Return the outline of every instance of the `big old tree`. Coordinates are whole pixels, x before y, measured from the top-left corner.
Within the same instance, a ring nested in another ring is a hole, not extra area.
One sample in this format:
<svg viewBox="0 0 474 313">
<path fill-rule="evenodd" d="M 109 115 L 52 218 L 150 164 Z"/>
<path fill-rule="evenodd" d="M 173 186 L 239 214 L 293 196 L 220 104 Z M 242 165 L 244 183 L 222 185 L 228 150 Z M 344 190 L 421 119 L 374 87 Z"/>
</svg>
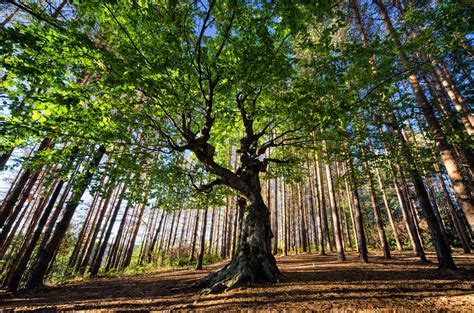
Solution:
<svg viewBox="0 0 474 313">
<path fill-rule="evenodd" d="M 291 20 L 297 13 L 280 4 L 263 1 L 212 1 L 153 2 L 152 1 L 87 2 L 68 4 L 63 8 L 61 18 L 53 19 L 38 6 L 15 1 L 7 1 L 29 18 L 29 23 L 18 23 L 3 31 L 8 57 L 4 65 L 8 71 L 9 98 L 14 100 L 11 122 L 15 129 L 36 130 L 58 135 L 94 139 L 107 145 L 112 143 L 139 146 L 148 151 L 159 151 L 165 154 L 181 153 L 198 161 L 212 176 L 211 180 L 194 184 L 197 189 L 205 190 L 222 184 L 237 192 L 244 201 L 243 220 L 236 256 L 229 264 L 201 282 L 213 292 L 231 288 L 245 282 L 265 281 L 274 282 L 281 277 L 271 249 L 272 234 L 269 211 L 262 198 L 260 173 L 266 171 L 269 162 L 285 162 L 267 155 L 269 148 L 304 144 L 321 119 L 314 108 L 304 106 L 294 97 L 293 72 L 296 68 L 292 44 L 298 25 Z M 22 110 L 22 118 L 15 118 L 15 105 L 27 94 L 28 108 Z M 235 147 L 234 158 L 238 159 L 236 171 L 229 168 L 228 147 Z M 325 8 L 316 4 L 315 13 Z M 133 136 L 123 136 L 127 132 Z"/>
</svg>

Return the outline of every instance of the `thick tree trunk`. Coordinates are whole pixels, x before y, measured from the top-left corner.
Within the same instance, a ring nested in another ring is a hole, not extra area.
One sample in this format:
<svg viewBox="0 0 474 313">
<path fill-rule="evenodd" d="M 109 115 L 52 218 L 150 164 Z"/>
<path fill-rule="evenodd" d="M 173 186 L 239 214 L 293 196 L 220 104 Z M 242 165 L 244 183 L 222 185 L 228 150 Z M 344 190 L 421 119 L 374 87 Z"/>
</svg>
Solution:
<svg viewBox="0 0 474 313">
<path fill-rule="evenodd" d="M 270 213 L 263 200 L 262 196 L 258 193 L 253 195 L 248 201 L 243 213 L 243 226 L 241 230 L 240 239 L 237 250 L 237 254 L 233 261 L 220 270 L 211 274 L 199 283 L 199 286 L 209 288 L 204 292 L 213 293 L 231 289 L 243 283 L 247 282 L 252 283 L 261 281 L 266 282 L 277 282 L 281 276 L 271 249 L 272 232 L 270 228 Z"/>
</svg>

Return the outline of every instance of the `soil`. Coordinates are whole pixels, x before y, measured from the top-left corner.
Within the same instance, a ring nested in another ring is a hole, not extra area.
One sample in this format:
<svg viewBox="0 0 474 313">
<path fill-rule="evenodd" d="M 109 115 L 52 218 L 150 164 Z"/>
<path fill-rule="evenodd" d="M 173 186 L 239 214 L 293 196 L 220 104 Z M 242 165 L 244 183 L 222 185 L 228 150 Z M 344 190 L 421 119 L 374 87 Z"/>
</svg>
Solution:
<svg viewBox="0 0 474 313">
<path fill-rule="evenodd" d="M 215 311 L 232 310 L 260 311 L 281 310 L 360 310 L 385 312 L 421 310 L 426 311 L 441 310 L 474 312 L 474 255 L 454 254 L 455 261 L 459 268 L 454 271 L 439 271 L 434 263 L 421 263 L 409 252 L 394 252 L 392 260 L 384 260 L 380 253 L 371 251 L 369 264 L 359 264 L 355 251 L 347 254 L 348 262 L 338 262 L 334 254 L 323 256 L 312 254 L 300 254 L 277 258 L 278 265 L 285 277 L 282 282 L 272 285 L 257 285 L 233 290 L 220 294 L 202 296 L 194 285 L 198 279 L 205 277 L 209 272 L 218 269 L 223 263 L 211 265 L 200 271 L 185 269 L 168 270 L 140 275 L 116 277 L 105 277 L 79 282 L 73 282 L 43 288 L 27 293 L 20 293 L 16 295 L 2 295 L 0 299 L 0 311 L 15 310 L 62 310 L 139 310 L 143 311 L 158 310 L 211 310 Z M 428 253 L 429 260 L 435 261 L 433 253 Z"/>
</svg>

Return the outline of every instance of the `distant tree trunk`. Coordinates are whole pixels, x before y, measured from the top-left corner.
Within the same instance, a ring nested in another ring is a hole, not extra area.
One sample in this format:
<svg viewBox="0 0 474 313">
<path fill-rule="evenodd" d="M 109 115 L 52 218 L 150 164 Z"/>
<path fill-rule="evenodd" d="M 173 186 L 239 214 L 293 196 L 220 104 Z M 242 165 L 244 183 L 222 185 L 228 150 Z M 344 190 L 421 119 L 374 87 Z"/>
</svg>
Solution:
<svg viewBox="0 0 474 313">
<path fill-rule="evenodd" d="M 437 200 L 434 193 L 433 183 L 432 183 L 431 179 L 427 178 L 426 180 L 426 184 L 428 187 L 428 194 L 432 200 L 433 206 L 433 211 L 437 220 L 442 233 L 442 235 L 446 243 L 446 244 L 452 253 L 452 251 L 450 245 L 450 243 L 447 236 L 443 221 L 440 214 L 438 204 L 437 205 Z"/>
<path fill-rule="evenodd" d="M 123 197 L 126 190 L 126 186 L 123 186 L 119 196 L 118 200 L 113 211 L 109 222 L 103 239 L 98 251 L 97 255 L 92 266 L 90 270 L 90 275 L 94 277 L 98 272 L 102 263 L 102 260 L 109 242 L 113 227 L 122 203 Z"/>
<path fill-rule="evenodd" d="M 238 220 L 239 216 L 238 215 L 239 211 L 239 207 L 238 200 L 236 202 L 236 209 L 234 215 L 233 229 L 232 238 L 232 244 L 231 255 L 232 259 L 234 257 L 236 252 L 237 238 L 237 232 Z"/>
<path fill-rule="evenodd" d="M 133 253 L 137 235 L 140 227 L 145 208 L 147 202 L 148 194 L 150 190 L 148 189 L 145 193 L 143 202 L 140 206 L 140 208 L 136 222 L 136 224 L 132 232 L 130 243 L 127 250 L 126 257 L 124 262 L 123 267 L 127 267 L 130 265 Z"/>
<path fill-rule="evenodd" d="M 234 234 L 233 227 L 233 217 L 235 212 L 231 209 L 234 207 L 233 204 L 233 198 L 232 198 L 230 203 L 229 210 L 228 221 L 226 239 L 226 249 L 225 253 L 226 257 L 227 257 L 231 256 L 230 251 L 231 253 L 231 247 L 233 232 Z"/>
<path fill-rule="evenodd" d="M 191 251 L 189 259 L 190 262 L 193 262 L 195 259 L 195 249 L 196 245 L 197 235 L 199 220 L 199 211 L 196 211 L 196 217 L 193 230 L 191 244 Z"/>
<path fill-rule="evenodd" d="M 314 205 L 315 201 L 313 191 L 313 181 L 312 183 L 313 178 L 311 174 L 311 170 L 309 166 L 309 163 L 307 163 L 307 168 L 309 173 L 310 173 L 308 181 L 308 188 L 309 206 L 310 216 L 312 224 L 313 230 L 313 241 L 315 245 L 315 249 L 318 249 L 318 238 L 319 232 L 318 228 L 319 222 L 317 215 L 318 215 L 317 210 L 315 211 Z"/>
<path fill-rule="evenodd" d="M 314 172 L 313 170 L 314 175 L 313 177 L 314 187 L 313 185 L 314 194 L 316 195 L 314 201 L 316 205 L 317 215 L 316 213 L 316 218 L 318 234 L 318 247 L 319 255 L 325 255 L 324 238 L 322 216 L 322 209 L 321 200 L 320 202 L 321 197 L 319 194 L 320 190 L 319 185 L 319 170 L 318 165 L 315 161 L 314 168 Z"/>
<path fill-rule="evenodd" d="M 383 220 L 382 219 L 380 209 L 378 205 L 374 187 L 373 178 L 367 160 L 364 160 L 366 172 L 368 176 L 368 187 L 371 200 L 371 203 L 374 213 L 375 220 L 383 253 L 384 253 L 384 258 L 389 259 L 391 258 L 390 251 L 384 228 Z"/>
<path fill-rule="evenodd" d="M 345 189 L 348 206 L 352 224 L 353 235 L 354 235 L 356 247 L 357 251 L 359 251 L 357 236 L 357 232 L 355 224 L 354 211 L 354 202 L 352 194 L 352 189 L 349 185 L 350 179 L 351 178 L 347 177 L 344 180 Z M 341 165 L 343 165 L 344 175 L 351 175 L 348 172 L 347 160 Z"/>
<path fill-rule="evenodd" d="M 305 209 L 304 202 L 305 204 L 304 194 L 302 189 L 298 183 L 297 186 L 297 190 L 298 198 L 297 196 L 298 202 L 297 206 L 299 209 L 301 218 L 300 219 L 301 223 L 300 227 L 301 233 L 301 243 L 303 253 L 308 251 L 307 230 L 305 218 Z"/>
<path fill-rule="evenodd" d="M 362 211 L 360 206 L 359 195 L 357 187 L 353 163 L 352 158 L 349 158 L 350 174 L 351 187 L 354 204 L 354 218 L 356 233 L 357 243 L 360 261 L 364 263 L 368 262 L 367 242 L 364 230 Z"/>
<path fill-rule="evenodd" d="M 215 214 L 215 207 L 212 208 L 211 218 L 210 233 L 209 238 L 208 254 L 212 255 L 213 251 L 212 252 L 213 244 L 214 233 L 215 221 L 214 222 Z"/>
<path fill-rule="evenodd" d="M 226 196 L 226 203 L 224 211 L 224 217 L 222 229 L 221 251 L 221 257 L 226 259 L 227 255 L 226 253 L 227 249 L 227 244 L 228 228 L 228 223 L 230 207 L 230 200 L 229 196 Z"/>
<path fill-rule="evenodd" d="M 161 251 L 163 248 L 165 238 L 166 234 L 167 223 L 170 216 L 169 212 L 166 212 L 166 215 L 164 220 L 163 227 L 160 240 L 158 246 L 158 251 Z"/>
<path fill-rule="evenodd" d="M 338 189 L 337 196 L 339 200 L 339 206 L 341 209 L 342 218 L 344 221 L 344 230 L 348 245 L 352 250 L 352 242 L 350 234 L 349 223 L 347 216 L 347 212 L 344 207 L 343 202 L 343 194 Z M 341 177 L 339 162 L 335 162 L 337 180 L 339 180 Z M 348 206 L 350 207 L 351 205 L 349 201 L 348 202 Z"/>
<path fill-rule="evenodd" d="M 118 252 L 120 244 L 125 228 L 125 224 L 127 220 L 128 212 L 132 204 L 128 203 L 127 203 L 126 207 L 122 216 L 122 218 L 114 241 L 113 242 L 112 246 L 110 249 L 106 266 L 105 271 L 109 271 L 111 267 L 112 268 L 115 268 L 118 257 Z"/>
<path fill-rule="evenodd" d="M 397 247 L 398 250 L 402 252 L 403 248 L 393 217 L 391 210 L 385 190 L 385 186 L 384 186 L 381 173 L 379 168 L 377 168 L 376 171 L 377 179 L 378 183 L 381 193 L 382 197 L 387 213 L 387 214 L 392 231 Z"/>
<path fill-rule="evenodd" d="M 274 204 L 273 225 L 274 234 L 273 241 L 273 253 L 274 255 L 278 254 L 278 241 L 279 237 L 278 226 L 278 194 L 279 196 L 278 189 L 278 178 L 275 178 L 275 184 L 274 188 L 275 192 L 274 199 Z"/>
<path fill-rule="evenodd" d="M 78 270 L 81 275 L 84 274 L 90 261 L 91 255 L 94 249 L 97 237 L 101 228 L 102 223 L 109 206 L 110 201 L 112 197 L 111 191 L 113 187 L 110 187 L 107 197 L 103 205 L 98 208 L 99 212 L 97 221 L 95 222 L 91 231 L 91 235 L 85 248 L 85 253 L 83 257 L 79 261 L 79 268 Z"/>
<path fill-rule="evenodd" d="M 316 153 L 316 171 L 318 190 L 319 199 L 323 230 L 324 235 L 323 237 L 327 244 L 327 249 L 332 252 L 332 248 L 331 239 L 329 233 L 329 228 L 327 215 L 326 210 L 326 206 L 324 190 L 324 184 L 323 173 L 319 157 Z M 324 255 L 325 253 L 323 249 L 320 254 Z"/>
<path fill-rule="evenodd" d="M 77 260 L 82 258 L 82 254 L 80 258 L 79 256 L 84 240 L 87 233 L 88 228 L 91 223 L 92 216 L 94 212 L 97 213 L 94 209 L 97 201 L 98 201 L 100 193 L 96 192 L 94 196 L 83 225 L 79 233 L 78 238 L 71 254 L 69 258 L 68 267 L 71 272 L 73 269 L 77 270 L 78 264 Z M 101 186 L 101 183 L 98 185 Z M 102 180 L 101 182 L 103 182 L 103 178 Z"/>
<path fill-rule="evenodd" d="M 91 181 L 94 173 L 106 151 L 105 146 L 100 146 L 98 150 L 87 166 L 84 170 L 84 174 L 77 186 L 64 210 L 63 216 L 57 224 L 55 229 L 49 241 L 43 250 L 39 250 L 35 261 L 32 267 L 25 286 L 29 289 L 42 286 L 44 277 L 53 258 L 61 243 L 68 228 L 73 215 L 84 193 Z"/>
<path fill-rule="evenodd" d="M 203 260 L 205 249 L 205 240 L 207 224 L 207 217 L 208 209 L 207 207 L 204 211 L 203 216 L 203 221 L 201 231 L 201 239 L 200 248 L 197 261 L 196 270 L 202 270 L 203 264 Z"/>
<path fill-rule="evenodd" d="M 283 207 L 283 215 L 284 213 L 283 220 L 283 231 L 284 229 L 283 236 L 283 253 L 286 257 L 288 254 L 288 225 L 289 227 L 288 214 L 287 196 L 286 189 L 286 182 L 284 179 L 281 185 L 282 185 L 282 195 L 283 199 L 282 203 Z"/>
<path fill-rule="evenodd" d="M 220 228 L 221 214 L 222 208 L 218 208 L 217 213 L 217 222 L 215 226 L 216 226 L 216 234 L 215 249 L 214 254 L 217 255 L 219 254 L 219 238 L 221 237 Z"/>
<path fill-rule="evenodd" d="M 328 188 L 329 199 L 330 201 L 331 211 L 333 226 L 334 235 L 336 246 L 337 257 L 339 261 L 344 261 L 346 260 L 343 248 L 341 229 L 340 223 L 339 216 L 335 199 L 335 197 L 330 164 L 326 164 L 326 172 Z"/>
</svg>

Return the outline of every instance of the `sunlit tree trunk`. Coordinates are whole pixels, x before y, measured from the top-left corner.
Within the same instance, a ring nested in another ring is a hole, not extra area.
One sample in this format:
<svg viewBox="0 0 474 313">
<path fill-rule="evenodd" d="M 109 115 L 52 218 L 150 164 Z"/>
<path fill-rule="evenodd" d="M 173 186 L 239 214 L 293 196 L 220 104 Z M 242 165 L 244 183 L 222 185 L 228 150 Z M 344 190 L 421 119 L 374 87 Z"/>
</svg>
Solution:
<svg viewBox="0 0 474 313">
<path fill-rule="evenodd" d="M 91 181 L 94 173 L 106 151 L 105 146 L 100 146 L 98 150 L 89 162 L 84 171 L 84 175 L 81 179 L 64 209 L 63 216 L 57 224 L 55 229 L 49 241 L 43 249 L 38 251 L 35 261 L 32 266 L 30 273 L 26 282 L 26 288 L 34 288 L 42 285 L 43 281 L 48 269 L 48 267 L 61 243 L 68 228 L 73 215 L 84 193 Z"/>
<path fill-rule="evenodd" d="M 354 203 L 354 222 L 357 236 L 356 236 L 358 245 L 357 243 L 360 261 L 366 263 L 368 262 L 368 256 L 366 235 L 365 234 L 363 221 L 362 210 L 361 210 L 359 194 L 357 187 L 353 162 L 351 157 L 349 161 L 350 176 L 352 195 Z"/>
<path fill-rule="evenodd" d="M 207 218 L 208 208 L 204 209 L 202 226 L 201 231 L 201 237 L 200 248 L 197 260 L 196 270 L 201 270 L 203 265 L 203 261 L 205 249 L 205 240 L 207 224 Z"/>
<path fill-rule="evenodd" d="M 337 257 L 339 261 L 344 261 L 346 260 L 343 248 L 342 236 L 339 215 L 335 198 L 333 182 L 330 164 L 326 163 L 326 172 L 328 189 L 328 193 L 330 202 L 331 210 L 331 214 L 333 225 L 334 236 L 336 247 Z"/>
<path fill-rule="evenodd" d="M 424 115 L 430 128 L 431 134 L 435 142 L 440 155 L 441 160 L 444 165 L 453 185 L 456 195 L 460 202 L 464 213 L 469 223 L 471 230 L 474 230 L 474 202 L 471 194 L 464 181 L 459 167 L 454 158 L 454 151 L 452 146 L 447 140 L 436 117 L 432 107 L 428 101 L 416 75 L 412 73 L 409 75 L 408 79 L 417 103 Z M 398 54 L 401 62 L 405 70 L 410 70 L 410 62 L 399 40 L 396 32 L 393 26 L 385 6 L 381 0 L 374 0 L 380 10 L 381 16 L 389 34 L 398 50 Z M 454 267 L 449 258 L 441 262 L 442 267 Z M 437 231 L 433 229 L 434 233 Z"/>
</svg>

